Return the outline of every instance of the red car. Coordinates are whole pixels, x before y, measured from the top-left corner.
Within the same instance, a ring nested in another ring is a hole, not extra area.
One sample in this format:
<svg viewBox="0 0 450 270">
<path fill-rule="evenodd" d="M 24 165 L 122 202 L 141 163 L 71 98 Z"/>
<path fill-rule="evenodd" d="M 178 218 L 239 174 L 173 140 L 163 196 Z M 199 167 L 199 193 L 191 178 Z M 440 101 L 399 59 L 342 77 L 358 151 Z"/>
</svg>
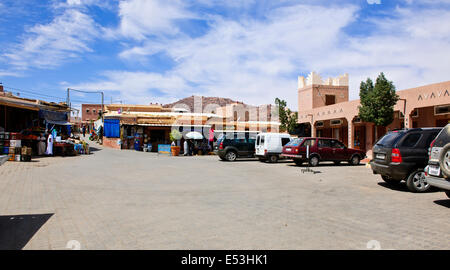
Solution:
<svg viewBox="0 0 450 270">
<path fill-rule="evenodd" d="M 366 153 L 360 150 L 348 148 L 340 141 L 332 138 L 321 138 L 304 137 L 295 139 L 283 147 L 282 156 L 284 157 L 293 159 L 296 165 L 301 165 L 304 161 L 308 161 L 311 166 L 317 166 L 320 161 L 333 161 L 336 165 L 343 161 L 349 162 L 352 165 L 358 165 L 362 159 L 366 157 Z M 309 146 L 309 160 L 307 157 L 307 146 Z"/>
</svg>

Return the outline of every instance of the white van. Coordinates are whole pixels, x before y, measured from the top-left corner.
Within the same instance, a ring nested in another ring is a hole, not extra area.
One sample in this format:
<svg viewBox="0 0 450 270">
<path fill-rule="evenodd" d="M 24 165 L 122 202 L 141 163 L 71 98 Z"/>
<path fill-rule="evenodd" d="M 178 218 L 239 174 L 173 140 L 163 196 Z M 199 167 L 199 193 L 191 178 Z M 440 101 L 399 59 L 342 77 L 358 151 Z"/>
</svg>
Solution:
<svg viewBox="0 0 450 270">
<path fill-rule="evenodd" d="M 289 134 L 277 133 L 259 133 L 256 139 L 255 146 L 255 154 L 261 162 L 267 160 L 272 163 L 276 163 L 280 157 L 282 152 L 283 146 L 290 142 L 292 139 Z"/>
</svg>

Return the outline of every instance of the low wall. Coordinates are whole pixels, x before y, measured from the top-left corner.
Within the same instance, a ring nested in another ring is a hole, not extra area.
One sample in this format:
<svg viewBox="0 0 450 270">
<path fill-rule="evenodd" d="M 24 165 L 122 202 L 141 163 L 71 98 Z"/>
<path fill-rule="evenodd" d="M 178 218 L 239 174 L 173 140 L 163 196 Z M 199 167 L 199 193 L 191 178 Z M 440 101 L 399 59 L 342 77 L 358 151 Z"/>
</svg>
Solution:
<svg viewBox="0 0 450 270">
<path fill-rule="evenodd" d="M 121 139 L 119 138 L 111 138 L 103 137 L 103 146 L 116 149 L 121 149 L 121 145 L 117 142 Z"/>
</svg>

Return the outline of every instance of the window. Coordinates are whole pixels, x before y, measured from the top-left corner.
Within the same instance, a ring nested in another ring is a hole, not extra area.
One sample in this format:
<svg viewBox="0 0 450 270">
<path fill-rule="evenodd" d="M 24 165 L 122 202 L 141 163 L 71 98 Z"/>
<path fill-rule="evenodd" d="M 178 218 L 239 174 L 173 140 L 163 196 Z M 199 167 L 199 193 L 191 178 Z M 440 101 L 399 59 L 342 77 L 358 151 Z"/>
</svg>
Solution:
<svg viewBox="0 0 450 270">
<path fill-rule="evenodd" d="M 89 113 L 90 110 L 88 109 L 86 109 L 86 113 Z"/>
<path fill-rule="evenodd" d="M 323 127 L 324 126 L 324 122 L 323 121 L 319 121 L 317 122 L 316 123 L 316 127 Z"/>
<path fill-rule="evenodd" d="M 391 132 L 390 132 L 385 135 L 377 141 L 376 145 L 378 145 L 386 147 L 390 147 L 394 145 L 397 141 L 400 137 L 401 138 L 404 133 L 403 132 L 393 131 Z"/>
<path fill-rule="evenodd" d="M 412 113 L 411 112 L 411 117 L 415 118 L 419 117 L 419 113 L 418 109 L 414 109 Z"/>
<path fill-rule="evenodd" d="M 290 142 L 290 138 L 281 138 L 282 147 L 283 146 L 284 146 Z"/>
<path fill-rule="evenodd" d="M 332 148 L 343 149 L 345 148 L 345 145 L 339 141 L 338 140 L 334 140 L 331 142 Z"/>
<path fill-rule="evenodd" d="M 436 140 L 434 144 L 435 147 L 442 147 L 450 141 L 450 126 L 446 126 L 446 127 L 442 129 L 442 130 L 436 138 Z"/>
<path fill-rule="evenodd" d="M 314 139 L 308 139 L 306 140 L 305 140 L 302 146 L 304 147 L 309 146 L 311 147 L 315 145 L 316 140 Z"/>
<path fill-rule="evenodd" d="M 450 105 L 445 105 L 443 106 L 436 106 L 435 109 L 435 115 L 449 114 L 450 112 Z"/>
<path fill-rule="evenodd" d="M 265 136 L 261 136 L 261 145 L 263 145 L 265 141 Z"/>
<path fill-rule="evenodd" d="M 297 138 L 288 143 L 289 146 L 297 146 L 301 144 L 303 140 L 303 138 Z"/>
<path fill-rule="evenodd" d="M 325 95 L 325 105 L 332 105 L 336 103 L 336 99 L 335 95 Z"/>
<path fill-rule="evenodd" d="M 413 134 L 408 134 L 404 139 L 401 144 L 401 147 L 414 147 L 417 143 L 421 137 L 421 134 L 419 133 L 411 133 Z"/>
<path fill-rule="evenodd" d="M 331 141 L 329 140 L 324 140 L 322 139 L 318 141 L 318 147 L 331 147 Z"/>
<path fill-rule="evenodd" d="M 331 120 L 330 123 L 331 126 L 341 125 L 342 124 L 342 120 L 338 119 L 334 119 L 336 120 Z"/>
</svg>

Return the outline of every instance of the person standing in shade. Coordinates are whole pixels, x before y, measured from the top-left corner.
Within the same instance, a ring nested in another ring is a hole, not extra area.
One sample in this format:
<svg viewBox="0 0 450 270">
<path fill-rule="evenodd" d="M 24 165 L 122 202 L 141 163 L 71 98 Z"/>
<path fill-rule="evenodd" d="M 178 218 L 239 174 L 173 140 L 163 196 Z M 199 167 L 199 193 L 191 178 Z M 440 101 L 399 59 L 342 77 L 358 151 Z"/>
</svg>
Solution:
<svg viewBox="0 0 450 270">
<path fill-rule="evenodd" d="M 46 155 L 53 155 L 53 138 L 52 134 L 49 134 L 47 141 L 47 146 Z"/>
<path fill-rule="evenodd" d="M 187 156 L 189 151 L 189 147 L 187 139 L 186 141 L 185 139 L 183 144 L 184 152 L 184 156 Z"/>
<path fill-rule="evenodd" d="M 82 131 L 83 135 L 83 137 L 85 137 L 86 131 L 86 126 L 83 125 Z"/>
</svg>

